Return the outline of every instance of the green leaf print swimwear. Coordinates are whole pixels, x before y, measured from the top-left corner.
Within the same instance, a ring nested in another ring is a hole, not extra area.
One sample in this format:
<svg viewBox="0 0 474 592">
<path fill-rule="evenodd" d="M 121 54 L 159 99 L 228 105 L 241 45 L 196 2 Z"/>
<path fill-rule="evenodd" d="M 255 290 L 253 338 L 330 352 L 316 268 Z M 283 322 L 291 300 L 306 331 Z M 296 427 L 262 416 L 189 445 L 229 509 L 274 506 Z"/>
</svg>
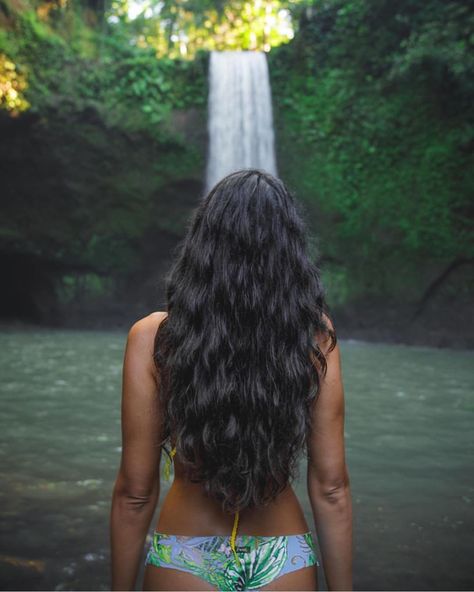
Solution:
<svg viewBox="0 0 474 592">
<path fill-rule="evenodd" d="M 238 535 L 235 540 L 235 550 L 240 561 L 236 562 L 230 543 L 230 535 L 197 536 L 171 535 L 153 531 L 153 537 L 146 559 L 146 564 L 177 569 L 199 576 L 220 590 L 257 590 L 278 577 L 298 569 L 319 564 L 316 554 L 315 543 L 311 532 L 293 535 L 269 536 Z"/>
</svg>

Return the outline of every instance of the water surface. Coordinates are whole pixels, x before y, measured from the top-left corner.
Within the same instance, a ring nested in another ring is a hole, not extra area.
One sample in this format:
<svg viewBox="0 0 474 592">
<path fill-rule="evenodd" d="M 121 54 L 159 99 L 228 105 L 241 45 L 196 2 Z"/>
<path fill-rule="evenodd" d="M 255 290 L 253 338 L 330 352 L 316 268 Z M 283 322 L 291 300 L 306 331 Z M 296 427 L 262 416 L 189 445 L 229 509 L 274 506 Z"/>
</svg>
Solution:
<svg viewBox="0 0 474 592">
<path fill-rule="evenodd" d="M 473 352 L 344 341 L 341 345 L 346 402 L 346 447 L 353 494 L 355 537 L 355 588 L 368 590 L 470 589 L 474 587 L 471 564 L 474 487 L 472 476 Z M 2 427 L 0 434 L 2 535 L 0 553 L 2 589 L 109 590 L 108 531 L 111 492 L 120 456 L 120 385 L 125 333 L 48 330 L 42 331 L 11 331 L 0 334 Z M 305 486 L 305 468 L 295 486 L 310 525 L 314 526 Z M 163 482 L 158 511 L 169 485 Z"/>
</svg>

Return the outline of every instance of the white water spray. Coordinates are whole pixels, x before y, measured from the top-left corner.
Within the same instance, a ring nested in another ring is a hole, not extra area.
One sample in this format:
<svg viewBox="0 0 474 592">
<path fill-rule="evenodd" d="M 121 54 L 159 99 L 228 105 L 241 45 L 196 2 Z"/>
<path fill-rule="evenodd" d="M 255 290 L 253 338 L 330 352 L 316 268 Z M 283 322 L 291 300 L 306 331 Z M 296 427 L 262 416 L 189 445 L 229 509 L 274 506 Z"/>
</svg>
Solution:
<svg viewBox="0 0 474 592">
<path fill-rule="evenodd" d="M 212 51 L 210 57 L 208 114 L 209 148 L 206 176 L 206 193 L 227 174 L 240 169 L 249 167 L 262 169 L 277 176 L 274 143 L 274 133 L 270 84 L 266 54 L 259 51 Z"/>
</svg>

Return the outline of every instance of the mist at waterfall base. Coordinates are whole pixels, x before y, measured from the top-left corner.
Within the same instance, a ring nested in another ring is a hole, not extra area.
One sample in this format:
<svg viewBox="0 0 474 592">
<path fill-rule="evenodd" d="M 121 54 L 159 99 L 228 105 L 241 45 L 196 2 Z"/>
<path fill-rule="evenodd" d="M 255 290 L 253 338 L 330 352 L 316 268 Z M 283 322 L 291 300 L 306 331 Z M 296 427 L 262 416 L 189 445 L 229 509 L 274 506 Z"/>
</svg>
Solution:
<svg viewBox="0 0 474 592">
<path fill-rule="evenodd" d="M 207 192 L 227 174 L 243 168 L 258 168 L 277 176 L 277 170 L 275 152 L 272 107 L 272 99 L 266 53 L 257 51 L 215 51 L 210 54 L 209 71 L 208 124 L 209 144 L 205 187 Z"/>
</svg>

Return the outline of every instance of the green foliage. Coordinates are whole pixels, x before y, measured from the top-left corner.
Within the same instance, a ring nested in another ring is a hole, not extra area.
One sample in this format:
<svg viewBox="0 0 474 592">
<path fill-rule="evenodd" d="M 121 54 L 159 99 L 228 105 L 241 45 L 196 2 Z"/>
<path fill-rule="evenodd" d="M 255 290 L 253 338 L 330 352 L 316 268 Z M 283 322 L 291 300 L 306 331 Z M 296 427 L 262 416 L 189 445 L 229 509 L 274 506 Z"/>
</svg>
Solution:
<svg viewBox="0 0 474 592">
<path fill-rule="evenodd" d="M 25 77 L 18 69 L 14 62 L 5 54 L 0 52 L 0 109 L 6 109 L 13 117 L 24 111 L 30 106 L 28 102 L 24 97 L 24 92 L 28 85 Z"/>
<path fill-rule="evenodd" d="M 13 121 L 4 110 L 0 115 L 3 142 L 0 157 L 8 174 L 3 181 L 3 203 L 0 230 L 0 249 L 35 256 L 71 271 L 66 276 L 77 280 L 60 282 L 58 296 L 65 302 L 78 292 L 89 298 L 100 292 L 104 274 L 120 279 L 143 265 L 144 236 L 156 234 L 159 249 L 161 234 L 180 236 L 184 219 L 171 216 L 161 200 L 163 188 L 176 201 L 190 198 L 172 190 L 176 181 L 185 178 L 198 182 L 204 168 L 204 153 L 172 126 L 173 114 L 178 110 L 204 111 L 207 92 L 207 55 L 199 53 L 194 61 L 157 59 L 155 51 L 132 44 L 115 29 L 106 32 L 87 25 L 79 10 L 71 8 L 42 19 L 36 10 L 10 12 L 11 26 L 0 34 L 0 55 L 3 49 L 29 82 L 24 94 L 31 105 L 25 114 Z"/>
<path fill-rule="evenodd" d="M 0 51 L 5 51 L 27 74 L 29 84 L 26 96 L 35 112 L 60 104 L 65 111 L 73 111 L 91 107 L 97 110 L 105 120 L 113 126 L 119 122 L 129 128 L 134 129 L 154 126 L 166 120 L 171 110 L 204 105 L 206 98 L 207 55 L 199 52 L 194 61 L 163 59 L 157 60 L 155 50 L 149 47 L 141 48 L 130 42 L 123 31 L 112 28 L 103 34 L 85 26 L 77 12 L 71 9 L 55 22 L 59 26 L 69 23 L 69 27 L 56 30 L 50 23 L 41 21 L 33 9 L 16 14 L 15 25 L 13 29 L 0 35 Z M 92 52 L 88 46 L 93 40 L 96 46 Z"/>
<path fill-rule="evenodd" d="M 103 278 L 124 276 L 143 264 L 145 237 L 181 236 L 190 207 L 189 191 L 193 193 L 204 172 L 205 149 L 186 139 L 176 125 L 176 112 L 197 112 L 200 127 L 205 127 L 208 53 L 198 48 L 250 47 L 255 42 L 249 20 L 257 16 L 253 30 L 263 32 L 261 13 L 240 14 L 248 3 L 243 0 L 165 1 L 154 15 L 128 19 L 126 0 L 116 0 L 105 15 L 94 2 L 71 3 L 24 0 L 20 6 L 5 0 L 0 5 L 0 14 L 7 25 L 0 33 L 4 88 L 16 83 L 25 107 L 14 121 L 7 110 L 14 94 L 1 103 L 0 126 L 4 140 L 0 157 L 7 173 L 2 185 L 5 196 L 0 229 L 0 245 L 3 250 L 27 253 L 60 263 L 67 271 L 59 292 L 65 303 L 81 293 L 95 298 L 114 290 Z M 269 51 L 280 174 L 309 208 L 319 238 L 317 251 L 324 257 L 324 277 L 332 303 L 342 305 L 369 293 L 417 299 L 431 278 L 420 269 L 439 270 L 460 257 L 474 257 L 471 235 L 473 180 L 472 176 L 474 55 L 472 51 L 474 11 L 462 0 L 347 0 L 287 0 L 266 4 L 291 11 L 296 38 Z M 257 37 L 257 46 L 277 40 Z M 224 30 L 236 18 L 230 38 Z"/>
<path fill-rule="evenodd" d="M 399 2 L 358 0 L 349 2 L 315 2 L 300 13 L 299 31 L 293 45 L 276 49 L 270 54 L 277 132 L 283 174 L 303 199 L 311 203 L 318 213 L 317 226 L 324 252 L 333 262 L 333 275 L 344 263 L 353 293 L 399 291 L 413 298 L 424 288 L 419 282 L 413 286 L 404 281 L 422 264 L 444 266 L 451 259 L 474 256 L 469 228 L 472 217 L 470 206 L 473 184 L 468 172 L 472 167 L 473 126 L 472 121 L 472 54 L 468 55 L 468 31 L 473 29 L 473 15 L 462 2 Z M 335 300 L 344 299 L 345 289 L 335 287 Z"/>
<path fill-rule="evenodd" d="M 85 299 L 92 300 L 96 299 L 113 298 L 114 285 L 111 277 L 101 276 L 95 273 L 74 274 L 68 274 L 63 276 L 58 284 L 57 289 L 59 301 L 61 305 L 66 306 L 70 305 L 76 301 L 80 302 Z"/>
<path fill-rule="evenodd" d="M 154 47 L 158 56 L 182 57 L 192 59 L 199 50 L 233 50 L 237 49 L 270 51 L 271 48 L 289 40 L 293 37 L 293 28 L 287 7 L 290 2 L 283 0 L 212 0 L 177 2 L 173 0 L 165 0 L 159 3 L 142 3 L 139 11 L 140 4 L 127 2 L 129 0 L 114 0 L 111 4 L 108 13 L 108 21 L 116 24 L 119 28 L 134 32 L 133 38 L 138 45 Z"/>
</svg>

